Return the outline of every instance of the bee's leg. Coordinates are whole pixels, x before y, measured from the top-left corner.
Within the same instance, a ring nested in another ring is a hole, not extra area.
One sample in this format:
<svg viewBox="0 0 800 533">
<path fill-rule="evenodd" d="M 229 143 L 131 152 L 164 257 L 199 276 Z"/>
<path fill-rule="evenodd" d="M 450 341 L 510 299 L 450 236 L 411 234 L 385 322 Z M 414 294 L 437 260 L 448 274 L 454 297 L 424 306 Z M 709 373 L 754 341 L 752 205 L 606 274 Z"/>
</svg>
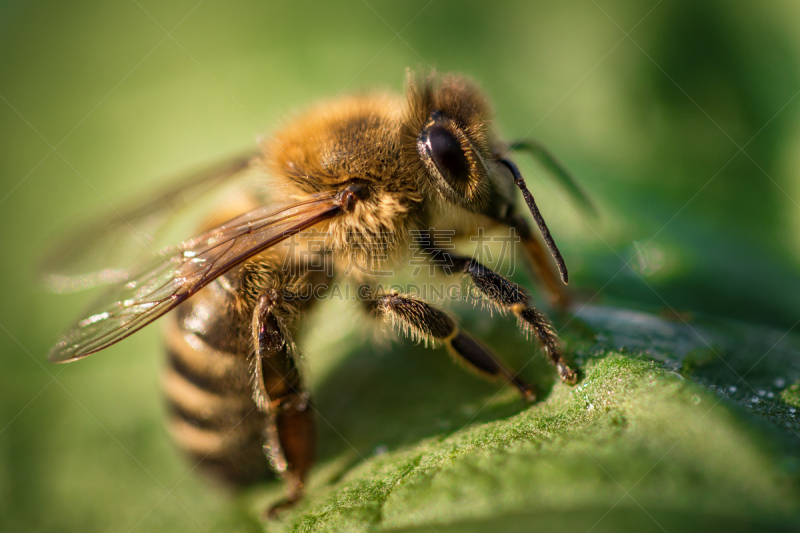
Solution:
<svg viewBox="0 0 800 533">
<path fill-rule="evenodd" d="M 533 307 L 529 303 L 529 298 L 519 286 L 503 277 L 469 257 L 450 255 L 454 268 L 470 276 L 473 283 L 482 296 L 492 305 L 501 312 L 511 311 L 518 319 L 520 327 L 525 333 L 534 332 L 552 362 L 557 368 L 560 376 L 565 383 L 574 384 L 577 380 L 577 374 L 566 363 L 562 358 L 558 337 L 546 315 Z"/>
<path fill-rule="evenodd" d="M 500 378 L 515 386 L 526 401 L 534 400 L 534 393 L 532 387 L 515 375 L 489 350 L 465 332 L 460 331 L 456 323 L 448 314 L 425 302 L 412 296 L 392 292 L 369 299 L 366 303 L 368 308 L 373 314 L 387 319 L 397 326 L 403 334 L 413 339 L 434 343 L 443 342 L 451 354 L 470 369 L 487 378 Z"/>
<path fill-rule="evenodd" d="M 257 407 L 268 415 L 268 422 L 265 431 L 265 452 L 272 467 L 286 483 L 287 498 L 270 509 L 268 514 L 273 517 L 281 510 L 293 504 L 302 497 L 307 474 L 314 461 L 316 437 L 309 394 L 305 391 L 296 361 L 295 349 L 290 334 L 281 318 L 272 313 L 279 296 L 277 290 L 269 289 L 260 296 L 253 312 L 252 325 L 254 344 L 254 354 L 251 366 L 251 374 L 253 378 L 253 396 Z"/>
</svg>

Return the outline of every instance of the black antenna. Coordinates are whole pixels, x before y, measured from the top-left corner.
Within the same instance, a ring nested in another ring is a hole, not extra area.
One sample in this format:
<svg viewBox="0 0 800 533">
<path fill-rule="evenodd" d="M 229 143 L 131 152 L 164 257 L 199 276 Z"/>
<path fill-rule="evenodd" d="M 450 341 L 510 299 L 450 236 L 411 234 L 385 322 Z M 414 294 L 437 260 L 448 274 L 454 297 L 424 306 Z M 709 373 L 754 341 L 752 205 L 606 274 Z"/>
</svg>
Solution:
<svg viewBox="0 0 800 533">
<path fill-rule="evenodd" d="M 548 170 L 550 175 L 556 179 L 566 190 L 573 200 L 577 204 L 594 219 L 599 219 L 599 213 L 595 205 L 583 188 L 569 171 L 544 145 L 537 141 L 520 140 L 510 144 L 509 149 L 517 151 L 522 150 L 526 151 L 531 155 L 543 166 Z"/>
<path fill-rule="evenodd" d="M 561 279 L 564 284 L 568 284 L 568 271 L 563 258 L 555 243 L 545 222 L 536 204 L 533 196 L 527 187 L 521 175 L 517 166 L 509 160 L 500 158 L 500 162 L 506 166 L 512 173 L 514 178 L 514 182 L 521 191 L 534 219 L 557 266 Z"/>
</svg>

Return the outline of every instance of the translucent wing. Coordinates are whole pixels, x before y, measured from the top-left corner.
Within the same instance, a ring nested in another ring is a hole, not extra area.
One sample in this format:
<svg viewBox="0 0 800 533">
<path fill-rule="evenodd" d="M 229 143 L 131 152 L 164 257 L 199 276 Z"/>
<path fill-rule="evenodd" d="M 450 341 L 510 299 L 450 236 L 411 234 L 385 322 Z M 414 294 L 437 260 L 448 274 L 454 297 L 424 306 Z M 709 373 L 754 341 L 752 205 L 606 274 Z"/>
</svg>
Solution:
<svg viewBox="0 0 800 533">
<path fill-rule="evenodd" d="M 57 293 L 75 292 L 99 285 L 112 283 L 125 279 L 132 261 L 143 256 L 154 256 L 159 247 L 155 242 L 157 236 L 183 208 L 195 202 L 208 192 L 216 189 L 247 169 L 255 155 L 254 150 L 224 160 L 187 176 L 159 194 L 107 216 L 88 221 L 54 246 L 40 263 L 38 269 L 47 287 Z"/>
<path fill-rule="evenodd" d="M 273 206 L 256 209 L 175 247 L 166 249 L 141 268 L 135 269 L 125 281 L 120 281 L 94 306 L 90 316 L 78 322 L 62 336 L 48 356 L 50 362 L 65 362 L 78 359 L 103 349 L 125 338 L 175 307 L 213 280 L 248 258 L 315 224 L 333 217 L 347 209 L 347 195 L 330 193 L 310 197 L 296 204 L 278 210 Z"/>
</svg>

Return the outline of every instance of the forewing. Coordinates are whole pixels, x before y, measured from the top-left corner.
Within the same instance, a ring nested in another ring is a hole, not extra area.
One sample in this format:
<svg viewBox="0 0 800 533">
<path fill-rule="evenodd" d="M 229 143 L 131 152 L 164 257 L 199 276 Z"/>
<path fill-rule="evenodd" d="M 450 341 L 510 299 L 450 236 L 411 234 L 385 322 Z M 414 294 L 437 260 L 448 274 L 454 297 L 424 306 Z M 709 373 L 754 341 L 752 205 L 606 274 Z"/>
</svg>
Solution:
<svg viewBox="0 0 800 533">
<path fill-rule="evenodd" d="M 75 360 L 99 351 L 130 335 L 177 306 L 210 282 L 246 259 L 315 224 L 333 217 L 341 211 L 341 196 L 330 194 L 314 196 L 297 204 L 276 211 L 274 207 L 265 207 L 252 211 L 176 247 L 166 249 L 150 262 L 130 275 L 126 281 L 119 282 L 94 306 L 90 316 L 78 322 L 64 334 L 48 356 L 50 362 L 65 362 Z"/>
<path fill-rule="evenodd" d="M 196 202 L 209 192 L 217 189 L 250 167 L 255 151 L 250 151 L 226 159 L 186 176 L 173 185 L 157 194 L 123 209 L 115 210 L 112 214 L 90 220 L 59 241 L 40 262 L 38 269 L 47 287 L 57 293 L 75 292 L 99 285 L 114 283 L 126 279 L 131 263 L 143 257 L 155 257 L 160 247 L 156 242 L 157 237 L 184 208 Z"/>
</svg>

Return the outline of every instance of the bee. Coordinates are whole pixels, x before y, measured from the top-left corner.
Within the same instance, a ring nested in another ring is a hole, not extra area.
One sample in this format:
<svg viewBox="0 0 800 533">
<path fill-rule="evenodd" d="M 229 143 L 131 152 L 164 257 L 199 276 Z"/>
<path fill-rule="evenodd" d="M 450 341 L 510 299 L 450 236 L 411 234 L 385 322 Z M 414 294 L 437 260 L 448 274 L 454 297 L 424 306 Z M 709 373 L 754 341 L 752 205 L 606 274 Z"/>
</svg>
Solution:
<svg viewBox="0 0 800 533">
<path fill-rule="evenodd" d="M 404 335 L 436 346 L 443 345 L 458 362 L 483 376 L 508 382 L 526 400 L 534 400 L 534 390 L 485 346 L 457 325 L 456 318 L 417 296 L 382 290 L 373 271 L 347 269 L 353 263 L 375 266 L 404 260 L 410 247 L 427 257 L 447 257 L 448 275 L 466 276 L 488 308 L 516 316 L 521 331 L 534 336 L 564 382 L 574 385 L 578 374 L 563 360 L 559 340 L 546 314 L 534 308 L 526 291 L 473 258 L 443 249 L 435 228 L 451 226 L 459 237 L 468 236 L 478 228 L 514 228 L 530 263 L 558 307 L 566 306 L 567 267 L 516 164 L 508 156 L 512 149 L 527 149 L 556 171 L 573 190 L 579 190 L 561 165 L 537 143 L 502 143 L 489 129 L 491 114 L 488 100 L 474 83 L 461 75 L 408 74 L 405 98 L 388 94 L 359 95 L 311 110 L 262 143 L 256 152 L 235 157 L 199 174 L 109 221 L 94 223 L 54 251 L 44 262 L 52 282 L 68 290 L 111 284 L 87 316 L 68 329 L 49 353 L 50 362 L 72 362 L 111 346 L 165 315 L 167 366 L 163 386 L 170 412 L 168 427 L 179 447 L 204 468 L 235 484 L 249 484 L 265 478 L 272 469 L 285 482 L 287 498 L 271 508 L 271 515 L 299 500 L 315 453 L 314 405 L 301 375 L 295 338 L 303 328 L 303 318 L 318 298 L 303 297 L 311 289 L 329 286 L 334 279 L 345 278 L 360 282 L 359 301 L 369 314 L 392 324 Z M 267 186 L 240 196 L 241 204 L 211 218 L 198 236 L 155 252 L 150 251 L 114 267 L 112 257 L 88 274 L 64 273 L 113 239 L 136 240 L 142 235 L 123 236 L 132 223 L 148 219 L 181 202 L 190 203 L 203 191 L 230 182 L 255 164 Z M 332 260 L 333 269 L 310 268 L 309 255 L 284 244 L 298 238 L 313 260 Z M 542 235 L 542 243 L 516 205 L 519 192 Z M 319 246 L 309 246 L 308 229 L 318 230 Z"/>
</svg>

